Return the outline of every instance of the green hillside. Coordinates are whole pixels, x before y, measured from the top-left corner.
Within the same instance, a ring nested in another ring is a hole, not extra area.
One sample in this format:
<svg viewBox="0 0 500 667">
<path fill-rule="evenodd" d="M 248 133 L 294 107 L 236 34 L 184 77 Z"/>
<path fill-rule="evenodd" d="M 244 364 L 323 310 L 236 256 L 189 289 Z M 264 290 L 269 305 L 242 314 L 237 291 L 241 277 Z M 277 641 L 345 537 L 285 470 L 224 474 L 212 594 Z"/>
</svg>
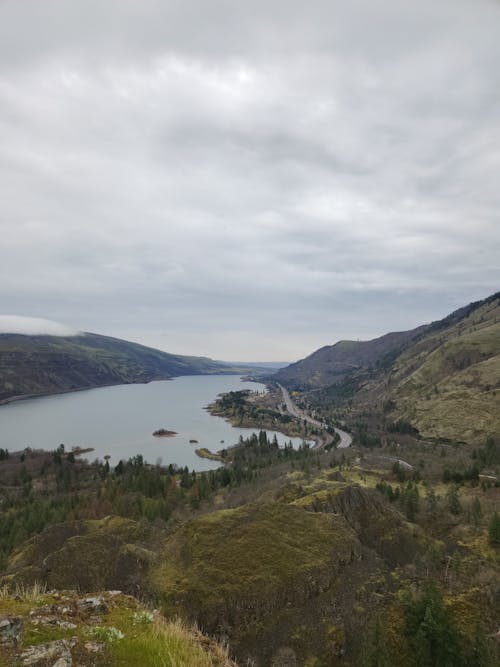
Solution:
<svg viewBox="0 0 500 667">
<path fill-rule="evenodd" d="M 424 437 L 440 438 L 480 444 L 489 436 L 500 436 L 500 299 L 498 295 L 479 305 L 457 322 L 448 327 L 429 332 L 424 338 L 399 356 L 387 377 L 387 395 L 395 404 L 392 414 L 395 419 L 403 419 L 413 424 Z"/>
<path fill-rule="evenodd" d="M 322 348 L 305 359 L 279 371 L 274 377 L 289 388 L 300 390 L 311 404 L 333 409 L 351 404 L 358 412 L 368 408 L 383 411 L 386 419 L 410 423 L 423 437 L 482 444 L 488 436 L 500 436 L 500 292 L 482 301 L 472 303 L 441 320 L 407 332 L 388 334 L 375 340 L 363 342 L 343 341 L 333 346 Z"/>
<path fill-rule="evenodd" d="M 276 380 L 294 389 L 305 390 L 321 388 L 341 383 L 359 370 L 388 365 L 411 341 L 416 339 L 425 326 L 411 331 L 389 333 L 379 338 L 368 341 L 352 341 L 344 340 L 332 345 L 321 348 L 304 359 L 279 370 L 274 376 Z"/>
<path fill-rule="evenodd" d="M 5 619 L 23 617 L 23 641 L 9 648 L 8 658 L 35 645 L 76 638 L 68 648 L 76 665 L 133 665 L 132 656 L 143 665 L 229 664 L 213 660 L 212 643 L 190 630 L 180 643 L 181 654 L 208 648 L 211 655 L 175 661 L 156 651 L 169 646 L 170 621 L 179 616 L 184 627 L 198 626 L 202 632 L 223 641 L 241 666 L 364 667 L 375 664 L 426 667 L 430 664 L 460 667 L 497 664 L 498 652 L 491 637 L 498 627 L 498 537 L 490 536 L 498 500 L 498 487 L 477 485 L 477 478 L 460 484 L 441 482 L 440 453 L 428 452 L 426 469 L 416 470 L 422 452 L 407 448 L 399 453 L 410 462 L 404 474 L 394 468 L 389 448 L 372 454 L 354 447 L 338 452 L 276 452 L 256 440 L 239 446 L 254 453 L 251 459 L 234 456 L 231 466 L 195 476 L 173 467 L 149 466 L 136 457 L 112 470 L 102 463 L 87 464 L 62 451 L 17 453 L 0 459 L 0 491 L 5 509 L 0 516 L 0 642 Z M 25 606 L 16 594 L 39 584 L 51 594 Z M 138 597 L 157 610 L 153 616 L 129 597 L 101 592 L 118 590 Z M 94 663 L 83 660 L 90 640 L 102 644 Z M 433 655 L 433 661 L 413 653 L 416 642 Z M 441 660 L 442 645 L 451 647 L 453 655 Z M 427 615 L 433 613 L 433 629 L 426 627 Z M 477 650 L 483 651 L 480 663 L 474 662 Z M 155 632 L 157 621 L 167 634 Z M 54 662 L 40 662 L 40 667 L 53 667 Z M 119 639 L 110 628 L 115 628 L 125 636 Z M 58 621 L 77 624 L 72 629 Z"/>
<path fill-rule="evenodd" d="M 0 334 L 0 401 L 19 396 L 43 394 L 117 384 L 147 382 L 181 375 L 230 373 L 245 372 L 245 368 L 236 368 L 207 358 L 174 355 L 123 340 L 89 333 L 67 337 L 53 336 L 31 336 L 16 334 Z"/>
</svg>

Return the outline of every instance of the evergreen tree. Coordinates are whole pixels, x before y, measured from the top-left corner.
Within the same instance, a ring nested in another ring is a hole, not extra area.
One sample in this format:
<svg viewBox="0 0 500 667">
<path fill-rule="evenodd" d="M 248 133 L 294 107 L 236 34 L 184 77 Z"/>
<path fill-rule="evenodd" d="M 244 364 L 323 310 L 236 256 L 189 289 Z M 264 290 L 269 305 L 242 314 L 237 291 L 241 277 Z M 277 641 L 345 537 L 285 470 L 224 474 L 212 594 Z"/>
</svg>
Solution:
<svg viewBox="0 0 500 667">
<path fill-rule="evenodd" d="M 429 486 L 426 490 L 426 500 L 429 511 L 433 513 L 437 511 L 438 505 L 438 498 L 433 488 Z"/>
<path fill-rule="evenodd" d="M 473 667 L 492 667 L 497 663 L 493 654 L 494 650 L 494 646 L 489 643 L 487 638 L 481 628 L 477 624 L 467 658 L 467 665 Z"/>
<path fill-rule="evenodd" d="M 419 600 L 411 602 L 408 606 L 406 614 L 406 634 L 415 658 L 416 667 L 465 667 L 466 663 L 460 647 L 460 638 L 449 613 L 444 604 L 439 590 L 435 586 L 430 585 Z"/>
<path fill-rule="evenodd" d="M 478 497 L 476 496 L 472 504 L 471 509 L 471 518 L 476 527 L 480 522 L 482 518 L 482 510 L 480 501 Z"/>
<path fill-rule="evenodd" d="M 408 482 L 406 487 L 401 492 L 400 500 L 402 508 L 405 513 L 408 520 L 414 522 L 419 508 L 419 495 L 418 486 L 412 482 Z"/>
<path fill-rule="evenodd" d="M 369 636 L 367 642 L 364 647 L 361 660 L 362 667 L 391 667 L 395 664 L 391 658 L 384 631 L 384 627 L 378 618 Z"/>
<path fill-rule="evenodd" d="M 462 513 L 463 509 L 458 497 L 459 495 L 458 486 L 454 486 L 447 492 L 447 502 L 449 511 L 454 515 L 458 515 Z"/>
<path fill-rule="evenodd" d="M 500 548 L 500 517 L 496 511 L 489 522 L 488 531 L 488 536 L 490 545 L 495 548 Z"/>
</svg>

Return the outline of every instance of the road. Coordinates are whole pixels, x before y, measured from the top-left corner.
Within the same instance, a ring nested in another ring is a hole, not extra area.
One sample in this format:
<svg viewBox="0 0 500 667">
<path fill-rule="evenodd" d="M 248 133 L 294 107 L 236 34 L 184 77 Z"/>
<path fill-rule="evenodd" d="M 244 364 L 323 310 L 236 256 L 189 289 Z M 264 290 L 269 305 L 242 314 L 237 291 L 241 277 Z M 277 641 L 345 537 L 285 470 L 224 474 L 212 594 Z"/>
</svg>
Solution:
<svg viewBox="0 0 500 667">
<path fill-rule="evenodd" d="M 300 419 L 305 420 L 309 423 L 315 426 L 326 430 L 327 426 L 326 424 L 311 417 L 295 405 L 287 389 L 281 385 L 277 385 L 280 387 L 287 410 L 290 414 Z M 335 432 L 339 435 L 340 441 L 337 446 L 337 448 L 347 448 L 351 446 L 352 442 L 352 438 L 350 434 L 338 428 L 334 427 Z M 316 445 L 316 449 L 324 446 L 324 444 L 320 445 Z"/>
</svg>

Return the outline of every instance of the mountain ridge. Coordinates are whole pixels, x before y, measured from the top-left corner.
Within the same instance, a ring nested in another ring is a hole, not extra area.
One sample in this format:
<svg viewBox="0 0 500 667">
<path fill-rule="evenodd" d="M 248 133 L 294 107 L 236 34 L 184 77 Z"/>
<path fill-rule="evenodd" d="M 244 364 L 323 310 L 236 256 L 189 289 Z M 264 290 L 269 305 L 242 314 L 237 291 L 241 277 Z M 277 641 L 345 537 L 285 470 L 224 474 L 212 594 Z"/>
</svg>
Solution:
<svg viewBox="0 0 500 667">
<path fill-rule="evenodd" d="M 169 379 L 179 375 L 244 373 L 249 370 L 244 367 L 235 367 L 204 357 L 177 355 L 120 339 L 88 332 L 70 336 L 12 334 L 0 333 L 0 401 L 5 402 L 28 396 L 35 396 L 118 384 L 139 383 Z"/>
<path fill-rule="evenodd" d="M 407 422 L 425 437 L 479 444 L 486 438 L 500 435 L 499 399 L 496 392 L 500 387 L 500 291 L 482 300 L 473 302 L 452 312 L 444 318 L 405 332 L 393 332 L 369 341 L 340 341 L 334 345 L 320 348 L 304 359 L 278 371 L 272 379 L 292 389 L 305 393 L 315 403 L 332 408 L 355 403 L 360 409 L 368 406 L 383 412 L 386 419 Z"/>
</svg>

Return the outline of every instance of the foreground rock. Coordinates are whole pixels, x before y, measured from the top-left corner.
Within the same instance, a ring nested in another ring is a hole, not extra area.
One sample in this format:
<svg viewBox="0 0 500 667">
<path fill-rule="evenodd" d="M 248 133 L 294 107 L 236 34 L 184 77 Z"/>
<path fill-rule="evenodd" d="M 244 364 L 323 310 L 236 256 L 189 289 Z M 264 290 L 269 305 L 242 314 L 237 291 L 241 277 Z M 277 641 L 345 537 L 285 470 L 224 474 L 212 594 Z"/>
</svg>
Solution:
<svg viewBox="0 0 500 667">
<path fill-rule="evenodd" d="M 224 650 L 207 637 L 176 622 L 169 622 L 156 611 L 147 610 L 132 597 L 113 591 L 90 597 L 82 597 L 73 592 L 52 592 L 44 594 L 25 593 L 10 596 L 3 590 L 0 599 L 0 665 L 14 667 L 109 667 L 114 664 L 135 666 L 137 656 L 141 655 L 143 667 L 151 667 L 158 664 L 174 664 L 180 667 L 234 667 Z"/>
</svg>

